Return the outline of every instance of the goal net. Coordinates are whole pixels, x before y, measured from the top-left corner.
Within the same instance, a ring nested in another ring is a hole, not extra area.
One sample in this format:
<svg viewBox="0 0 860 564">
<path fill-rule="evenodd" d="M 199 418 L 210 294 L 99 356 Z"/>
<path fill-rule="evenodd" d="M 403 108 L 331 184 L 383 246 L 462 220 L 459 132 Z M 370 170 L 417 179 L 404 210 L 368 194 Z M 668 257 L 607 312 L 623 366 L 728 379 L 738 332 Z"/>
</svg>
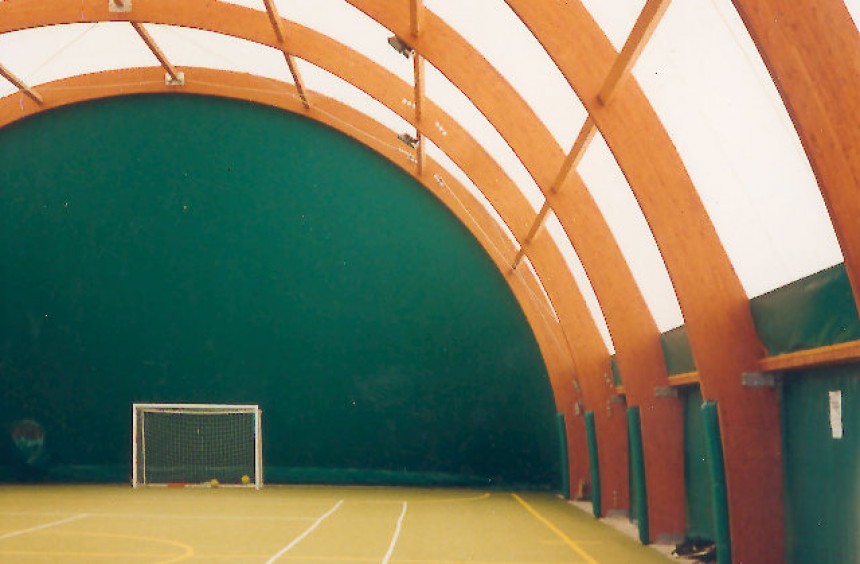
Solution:
<svg viewBox="0 0 860 564">
<path fill-rule="evenodd" d="M 255 405 L 171 404 L 134 404 L 132 441 L 133 463 L 132 483 L 135 488 L 141 485 L 213 485 L 262 487 L 260 408 Z"/>
</svg>

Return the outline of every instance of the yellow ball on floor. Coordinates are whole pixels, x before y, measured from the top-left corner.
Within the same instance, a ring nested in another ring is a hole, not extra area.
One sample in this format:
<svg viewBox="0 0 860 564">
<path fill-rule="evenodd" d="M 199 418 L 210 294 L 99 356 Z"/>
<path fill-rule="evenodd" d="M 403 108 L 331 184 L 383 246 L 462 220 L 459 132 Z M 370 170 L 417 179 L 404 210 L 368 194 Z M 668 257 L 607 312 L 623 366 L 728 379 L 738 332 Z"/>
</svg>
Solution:
<svg viewBox="0 0 860 564">
<path fill-rule="evenodd" d="M 246 474 L 241 477 L 241 482 L 243 485 L 247 485 L 251 483 L 250 477 Z"/>
<path fill-rule="evenodd" d="M 219 486 L 219 482 L 217 479 L 213 478 L 210 482 L 210 486 L 212 487 L 216 487 Z"/>
</svg>

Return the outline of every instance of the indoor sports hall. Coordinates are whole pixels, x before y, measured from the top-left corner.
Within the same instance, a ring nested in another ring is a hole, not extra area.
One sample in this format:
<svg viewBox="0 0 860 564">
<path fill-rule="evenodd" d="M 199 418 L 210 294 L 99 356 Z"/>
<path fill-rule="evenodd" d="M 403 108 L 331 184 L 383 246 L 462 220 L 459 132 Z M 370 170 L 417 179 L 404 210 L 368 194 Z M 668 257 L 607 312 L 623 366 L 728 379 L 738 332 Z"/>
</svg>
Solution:
<svg viewBox="0 0 860 564">
<path fill-rule="evenodd" d="M 860 97 L 860 0 L 0 0 L 0 562 L 608 563 L 686 561 L 756 564 L 860 564 Z"/>
</svg>

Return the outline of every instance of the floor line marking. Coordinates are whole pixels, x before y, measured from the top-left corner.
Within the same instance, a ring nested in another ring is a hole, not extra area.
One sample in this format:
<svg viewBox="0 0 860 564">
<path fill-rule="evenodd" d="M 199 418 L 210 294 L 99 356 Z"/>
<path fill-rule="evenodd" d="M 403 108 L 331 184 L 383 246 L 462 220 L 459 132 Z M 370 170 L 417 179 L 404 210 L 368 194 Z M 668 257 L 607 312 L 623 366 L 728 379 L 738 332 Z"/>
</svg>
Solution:
<svg viewBox="0 0 860 564">
<path fill-rule="evenodd" d="M 590 564 L 598 564 L 597 560 L 592 557 L 555 525 L 527 503 L 525 500 L 515 493 L 512 493 L 513 498 L 518 502 L 534 517 L 548 528 L 575 552 L 587 562 Z"/>
<path fill-rule="evenodd" d="M 254 516 L 250 515 L 217 515 L 170 513 L 133 513 L 111 512 L 91 512 L 86 514 L 92 518 L 105 518 L 162 519 L 178 519 L 226 520 L 230 521 L 239 520 L 265 520 L 288 521 L 314 521 L 317 517 L 311 516 L 287 516 L 265 515 Z M 10 511 L 9 512 L 0 511 L 0 517 L 29 516 L 41 516 L 64 515 L 68 512 Z"/>
<path fill-rule="evenodd" d="M 389 564 L 391 558 L 402 529 L 402 525 L 407 509 L 407 502 L 403 500 L 402 506 L 402 510 L 396 524 L 395 530 L 393 534 L 392 539 L 387 552 L 382 560 L 382 564 Z"/>
<path fill-rule="evenodd" d="M 10 538 L 56 526 L 78 520 L 88 516 L 88 513 L 83 513 L 75 515 L 69 517 L 25 529 L 14 531 L 1 535 L 0 536 L 0 540 L 4 540 Z"/>
<path fill-rule="evenodd" d="M 289 551 L 315 530 L 322 522 L 332 514 L 343 504 L 344 500 L 340 499 L 334 506 L 321 516 L 307 529 L 299 536 L 266 561 L 266 564 L 270 564 L 274 562 Z"/>
</svg>

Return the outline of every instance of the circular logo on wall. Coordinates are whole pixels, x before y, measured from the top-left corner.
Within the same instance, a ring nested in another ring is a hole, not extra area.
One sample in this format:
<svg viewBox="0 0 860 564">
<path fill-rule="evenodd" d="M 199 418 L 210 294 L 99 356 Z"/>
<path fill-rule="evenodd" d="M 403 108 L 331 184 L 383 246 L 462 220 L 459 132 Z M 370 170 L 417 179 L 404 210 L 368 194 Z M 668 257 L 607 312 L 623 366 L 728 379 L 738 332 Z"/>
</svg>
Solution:
<svg viewBox="0 0 860 564">
<path fill-rule="evenodd" d="M 32 466 L 44 462 L 45 449 L 44 444 L 45 433 L 43 428 L 37 421 L 30 419 L 25 419 L 15 422 L 11 427 L 10 432 L 13 443 L 23 461 L 28 465 Z"/>
</svg>

